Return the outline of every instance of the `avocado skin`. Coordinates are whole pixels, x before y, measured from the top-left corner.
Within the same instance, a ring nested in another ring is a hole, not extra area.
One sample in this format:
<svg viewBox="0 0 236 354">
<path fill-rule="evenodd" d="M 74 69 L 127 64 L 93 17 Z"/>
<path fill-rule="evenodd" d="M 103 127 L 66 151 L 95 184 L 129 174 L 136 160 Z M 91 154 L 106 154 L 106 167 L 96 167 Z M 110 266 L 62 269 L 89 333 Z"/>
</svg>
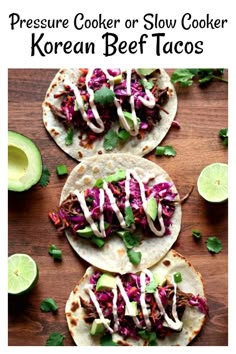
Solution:
<svg viewBox="0 0 236 354">
<path fill-rule="evenodd" d="M 43 165 L 41 153 L 34 141 L 27 136 L 20 133 L 12 130 L 8 130 L 8 186 L 8 190 L 14 192 L 21 192 L 29 190 L 32 187 L 39 182 L 42 174 Z M 23 178 L 17 175 L 19 168 L 21 169 L 21 174 L 24 168 L 24 173 Z M 22 156 L 24 161 L 23 160 L 22 166 L 20 159 Z M 13 169 L 15 172 L 15 178 L 11 178 L 13 177 Z M 16 156 L 13 155 L 17 152 Z"/>
</svg>

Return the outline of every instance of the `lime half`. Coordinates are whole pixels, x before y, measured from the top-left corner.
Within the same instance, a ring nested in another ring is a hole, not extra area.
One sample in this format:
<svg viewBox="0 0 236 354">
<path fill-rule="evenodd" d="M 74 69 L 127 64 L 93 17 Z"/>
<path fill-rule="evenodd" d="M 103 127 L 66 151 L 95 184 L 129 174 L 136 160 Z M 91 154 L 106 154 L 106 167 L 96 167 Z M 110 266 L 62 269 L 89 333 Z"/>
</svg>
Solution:
<svg viewBox="0 0 236 354">
<path fill-rule="evenodd" d="M 205 167 L 201 172 L 198 178 L 197 185 L 198 191 L 201 196 L 206 200 L 210 202 L 222 202 L 228 199 L 228 165 L 223 163 L 214 163 Z"/>
<path fill-rule="evenodd" d="M 25 293 L 31 290 L 35 285 L 38 279 L 38 268 L 36 263 L 29 255 L 25 254 L 12 254 L 8 259 L 8 293 L 17 295 Z"/>
</svg>

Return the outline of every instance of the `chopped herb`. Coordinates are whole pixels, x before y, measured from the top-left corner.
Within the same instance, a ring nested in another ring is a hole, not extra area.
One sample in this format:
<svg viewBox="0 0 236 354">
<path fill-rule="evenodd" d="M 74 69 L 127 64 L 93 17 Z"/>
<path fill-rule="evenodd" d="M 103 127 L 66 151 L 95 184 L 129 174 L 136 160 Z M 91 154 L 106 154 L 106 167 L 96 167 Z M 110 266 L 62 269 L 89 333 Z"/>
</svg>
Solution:
<svg viewBox="0 0 236 354">
<path fill-rule="evenodd" d="M 196 238 L 196 239 L 200 239 L 202 235 L 200 231 L 195 229 L 196 230 L 192 230 L 192 236 Z"/>
<path fill-rule="evenodd" d="M 69 128 L 67 131 L 65 139 L 65 145 L 72 145 L 73 141 L 73 137 L 74 133 L 72 128 Z"/>
<path fill-rule="evenodd" d="M 62 251 L 58 249 L 57 248 L 54 244 L 51 244 L 48 249 L 48 253 L 52 256 L 54 260 L 60 260 L 58 261 L 62 260 Z"/>
<path fill-rule="evenodd" d="M 102 336 L 100 340 L 100 345 L 103 346 L 117 346 L 119 345 L 112 340 L 112 335 L 110 334 L 106 334 Z"/>
<path fill-rule="evenodd" d="M 156 72 L 156 67 L 155 69 L 153 68 L 139 68 L 138 71 L 141 75 L 146 76 L 147 76 L 154 72 L 155 70 Z"/>
<path fill-rule="evenodd" d="M 158 281 L 154 279 L 155 280 L 153 280 L 146 286 L 145 291 L 147 293 L 153 293 L 155 292 L 157 287 L 159 284 L 159 282 Z"/>
<path fill-rule="evenodd" d="M 122 142 L 126 142 L 130 137 L 130 133 L 128 132 L 124 129 L 120 129 L 118 133 L 117 132 L 118 137 Z"/>
<path fill-rule="evenodd" d="M 50 179 L 49 176 L 50 178 L 50 173 L 46 166 L 44 165 L 43 164 L 41 179 L 40 177 L 39 184 L 43 187 L 44 187 L 48 185 Z"/>
<path fill-rule="evenodd" d="M 129 206 L 125 208 L 125 222 L 128 227 L 130 227 L 135 222 L 133 212 L 131 206 Z"/>
<path fill-rule="evenodd" d="M 105 105 L 110 104 L 114 102 L 115 95 L 113 91 L 105 86 L 101 86 L 103 87 L 101 88 L 94 93 L 94 99 L 95 103 L 100 103 L 98 104 Z"/>
<path fill-rule="evenodd" d="M 56 312 L 58 308 L 58 306 L 54 299 L 50 298 L 46 298 L 41 302 L 40 307 L 41 311 L 46 312 Z"/>
<path fill-rule="evenodd" d="M 174 148 L 171 146 L 168 145 L 164 146 L 157 146 L 155 152 L 156 155 L 159 156 L 164 156 L 162 155 L 169 156 L 176 156 L 176 152 Z"/>
<path fill-rule="evenodd" d="M 103 187 L 103 183 L 104 183 L 103 179 L 97 179 L 94 186 L 98 188 L 102 188 Z"/>
<path fill-rule="evenodd" d="M 64 336 L 61 334 L 57 332 L 53 332 L 55 333 L 51 333 L 46 342 L 46 346 L 61 346 L 65 345 L 63 343 L 65 336 Z"/>
<path fill-rule="evenodd" d="M 96 236 L 92 236 L 91 241 L 92 239 L 92 241 L 96 246 L 100 248 L 104 246 L 105 245 L 105 241 L 102 239 Z"/>
<path fill-rule="evenodd" d="M 219 136 L 222 140 L 222 142 L 224 146 L 228 146 L 228 129 L 226 128 L 219 130 L 219 133 L 218 131 Z"/>
<path fill-rule="evenodd" d="M 56 172 L 58 176 L 68 175 L 66 174 L 68 174 L 67 167 L 63 164 L 59 165 L 57 165 L 56 168 Z"/>
<path fill-rule="evenodd" d="M 118 136 L 116 132 L 114 130 L 110 129 L 104 136 L 104 141 L 103 146 L 106 151 L 109 151 L 113 149 L 117 145 L 118 141 Z"/>
<path fill-rule="evenodd" d="M 133 249 L 128 249 L 127 252 L 128 257 L 131 263 L 135 265 L 138 265 L 140 263 L 142 256 L 141 252 L 137 251 L 138 252 L 131 250 Z"/>
<path fill-rule="evenodd" d="M 138 333 L 139 336 L 146 341 L 147 341 L 149 346 L 156 346 L 158 345 L 157 340 L 156 333 L 154 332 L 150 332 L 147 330 L 139 330 Z"/>
<path fill-rule="evenodd" d="M 221 77 L 224 73 L 224 69 L 176 69 L 173 73 L 171 77 L 171 81 L 174 83 L 179 83 L 183 87 L 187 87 L 192 85 L 193 83 L 193 79 L 196 79 L 200 85 L 201 85 L 205 84 L 209 82 L 213 79 L 216 79 L 227 83 L 228 81 L 224 79 Z"/>
<path fill-rule="evenodd" d="M 137 237 L 127 231 L 122 231 L 118 232 L 118 235 L 122 237 L 124 243 L 127 249 L 132 249 L 134 247 L 139 245 L 139 241 Z"/>
<path fill-rule="evenodd" d="M 212 237 L 208 237 L 206 244 L 206 246 L 209 252 L 216 253 L 218 253 L 222 251 L 223 247 L 221 242 L 217 237 L 213 236 Z"/>
<path fill-rule="evenodd" d="M 176 272 L 175 274 L 174 272 L 174 279 L 175 283 L 180 283 L 182 280 L 182 276 L 180 272 Z"/>
<path fill-rule="evenodd" d="M 121 169 L 120 169 L 116 171 L 115 174 L 110 175 L 105 177 L 104 180 L 107 182 L 117 182 L 121 180 L 125 179 L 126 175 L 126 174 L 125 170 Z"/>
<path fill-rule="evenodd" d="M 141 84 L 142 84 L 144 88 L 150 90 L 154 87 L 154 83 L 153 80 L 146 80 L 140 79 L 142 80 L 139 80 Z"/>
</svg>

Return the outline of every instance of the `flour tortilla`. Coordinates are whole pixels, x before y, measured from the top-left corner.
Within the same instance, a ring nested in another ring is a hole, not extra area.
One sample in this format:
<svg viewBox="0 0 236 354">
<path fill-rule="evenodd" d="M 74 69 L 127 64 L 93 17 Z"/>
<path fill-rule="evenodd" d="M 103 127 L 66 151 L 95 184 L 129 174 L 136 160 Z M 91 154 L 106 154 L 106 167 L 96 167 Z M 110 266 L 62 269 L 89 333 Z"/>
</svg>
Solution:
<svg viewBox="0 0 236 354">
<path fill-rule="evenodd" d="M 95 269 L 94 267 L 89 267 L 83 277 L 71 293 L 66 304 L 65 310 L 68 326 L 73 339 L 78 346 L 92 346 L 99 345 L 99 336 L 90 336 L 90 325 L 84 321 L 85 312 L 80 303 L 80 297 L 88 301 L 89 297 L 85 290 L 85 286 L 88 285 L 90 276 L 94 273 Z M 180 272 L 182 276 L 182 281 L 178 284 L 178 288 L 186 293 L 191 293 L 194 295 L 200 295 L 201 297 L 205 297 L 203 284 L 201 274 L 196 271 L 194 267 L 190 264 L 188 260 L 174 250 L 170 250 L 162 260 L 150 269 L 153 272 L 159 274 L 161 278 L 165 277 L 171 281 L 171 275 L 176 272 Z M 182 332 L 174 333 L 164 339 L 158 339 L 158 346 L 187 346 L 200 331 L 205 321 L 206 315 L 202 314 L 196 307 L 186 307 L 181 321 L 183 321 L 183 327 Z M 140 346 L 147 345 L 143 339 L 137 340 L 128 339 L 124 340 L 119 334 L 113 334 L 113 341 L 121 345 L 131 345 Z"/>
<path fill-rule="evenodd" d="M 66 235 L 70 244 L 78 254 L 82 258 L 91 264 L 101 269 L 122 274 L 130 272 L 137 272 L 145 268 L 150 267 L 161 259 L 169 250 L 177 239 L 181 226 L 181 207 L 179 203 L 176 208 L 172 218 L 172 224 L 170 227 L 171 234 L 163 237 L 152 236 L 143 238 L 140 245 L 134 248 L 135 251 L 141 251 L 142 255 L 141 261 L 139 265 L 134 265 L 129 261 L 124 244 L 119 236 L 115 235 L 109 238 L 106 242 L 105 246 L 100 249 L 82 238 L 72 234 L 70 231 L 66 231 Z M 85 159 L 77 166 L 73 170 L 68 178 L 61 195 L 60 203 L 72 192 L 76 189 L 80 190 L 84 190 L 93 186 L 96 180 L 115 173 L 116 169 L 135 169 L 141 178 L 148 180 L 148 177 L 153 177 L 152 184 L 168 181 L 173 183 L 169 176 L 161 167 L 146 159 L 128 154 L 112 154 L 97 156 Z M 173 185 L 172 191 L 177 192 L 175 186 Z M 179 195 L 175 198 L 179 200 Z"/>
<path fill-rule="evenodd" d="M 79 161 L 84 158 L 99 154 L 100 153 L 111 153 L 103 149 L 103 143 L 104 139 L 94 141 L 93 147 L 85 148 L 79 145 L 79 131 L 75 131 L 74 137 L 72 145 L 65 145 L 66 130 L 62 123 L 55 117 L 50 108 L 50 104 L 60 107 L 61 98 L 54 98 L 54 94 L 60 92 L 64 88 L 63 83 L 65 80 L 76 84 L 80 75 L 79 69 L 60 69 L 52 81 L 48 89 L 42 106 L 43 110 L 43 120 L 45 127 L 58 146 L 65 152 L 75 159 Z M 162 119 L 156 125 L 151 132 L 147 133 L 142 140 L 137 139 L 137 137 L 132 137 L 125 143 L 118 146 L 112 150 L 112 153 L 118 152 L 127 153 L 131 153 L 138 156 L 144 156 L 155 148 L 164 138 L 171 126 L 176 114 L 177 108 L 177 95 L 168 75 L 165 70 L 161 69 L 161 73 L 157 82 L 160 88 L 164 89 L 164 88 L 169 87 L 171 94 L 167 103 L 164 107 L 168 114 L 161 110 L 160 114 Z M 113 125 L 112 130 L 118 128 L 118 123 Z"/>
</svg>

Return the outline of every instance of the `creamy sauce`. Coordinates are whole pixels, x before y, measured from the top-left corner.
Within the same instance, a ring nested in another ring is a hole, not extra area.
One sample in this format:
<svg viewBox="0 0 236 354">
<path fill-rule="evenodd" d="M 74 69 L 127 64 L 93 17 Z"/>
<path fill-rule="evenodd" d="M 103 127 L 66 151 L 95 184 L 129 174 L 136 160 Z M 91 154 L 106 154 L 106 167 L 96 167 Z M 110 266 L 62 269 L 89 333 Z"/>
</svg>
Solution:
<svg viewBox="0 0 236 354">
<path fill-rule="evenodd" d="M 83 192 L 81 193 L 77 190 L 74 191 L 74 193 L 77 197 L 80 204 L 82 210 L 86 219 L 94 233 L 98 237 L 105 238 L 106 236 L 105 226 L 104 219 L 104 213 L 105 193 L 108 197 L 110 202 L 111 207 L 115 213 L 120 225 L 124 229 L 129 229 L 126 225 L 124 217 L 121 212 L 117 204 L 116 205 L 116 200 L 111 189 L 109 187 L 106 181 L 103 181 L 103 186 L 100 190 L 99 195 L 99 206 L 100 210 L 99 225 L 99 229 L 94 221 L 86 203 Z M 135 170 L 130 170 L 126 169 L 125 190 L 125 208 L 130 207 L 130 185 L 131 175 L 138 182 L 142 201 L 143 209 L 147 218 L 147 221 L 151 231 L 157 236 L 163 236 L 165 231 L 165 227 L 164 222 L 162 215 L 162 206 L 160 202 L 158 204 L 157 218 L 159 222 L 160 226 L 160 230 L 157 230 L 155 226 L 153 221 L 149 215 L 147 211 L 147 201 L 145 193 L 145 189 L 144 185 L 142 181 L 138 175 Z M 135 230 L 135 224 L 131 224 L 131 230 Z"/>
<path fill-rule="evenodd" d="M 95 295 L 91 289 L 91 285 L 88 285 L 85 289 L 88 293 L 95 307 L 99 317 L 106 329 L 111 333 L 115 332 L 114 331 L 108 324 L 103 314 L 100 306 L 98 301 L 97 300 Z"/>
<path fill-rule="evenodd" d="M 64 82 L 65 85 L 69 85 L 74 92 L 77 104 L 82 117 L 92 131 L 96 133 L 100 133 L 104 131 L 104 124 L 98 112 L 96 105 L 94 101 L 94 91 L 90 88 L 88 84 L 90 80 L 94 70 L 90 69 L 86 76 L 85 83 L 87 90 L 89 94 L 89 101 L 90 107 L 93 113 L 94 118 L 97 124 L 97 126 L 92 123 L 87 114 L 84 108 L 84 103 L 79 90 L 76 85 L 70 82 Z M 132 70 L 128 69 L 126 72 L 126 83 L 127 95 L 131 97 L 129 97 L 129 101 L 131 108 L 131 115 L 133 123 L 131 127 L 127 119 L 125 118 L 121 103 L 118 98 L 114 97 L 114 103 L 117 110 L 117 114 L 119 118 L 120 126 L 130 133 L 131 136 L 137 136 L 139 132 L 139 127 L 138 120 L 136 115 L 134 97 L 131 93 L 131 78 Z M 144 87 L 145 92 L 147 99 L 141 96 L 136 97 L 142 102 L 142 104 L 149 108 L 154 108 L 155 104 L 155 98 L 151 91 Z M 114 77 L 110 75 L 106 69 L 103 70 L 109 82 L 111 91 L 114 91 Z M 148 80 L 136 70 L 137 74 L 144 82 Z"/>
<path fill-rule="evenodd" d="M 95 235 L 99 237 L 103 237 L 102 233 L 98 230 L 97 226 L 94 221 L 88 208 L 85 200 L 83 192 L 81 193 L 77 190 L 76 189 L 73 193 L 77 196 L 79 202 L 82 210 L 84 214 L 85 219 L 86 219 Z"/>
<path fill-rule="evenodd" d="M 116 275 L 116 288 L 112 289 L 113 294 L 112 307 L 112 311 L 114 322 L 114 327 L 113 329 L 107 324 L 99 304 L 94 293 L 93 292 L 91 283 L 85 289 L 88 293 L 97 311 L 99 318 L 103 322 L 104 326 L 108 329 L 110 333 L 116 332 L 118 331 L 119 321 L 117 309 L 118 288 L 130 315 L 132 312 L 132 306 L 128 296 L 125 290 L 120 277 Z M 140 303 L 144 320 L 146 326 L 142 326 L 137 316 L 131 316 L 133 320 L 135 325 L 139 328 L 145 328 L 149 330 L 153 327 L 149 318 L 150 314 L 150 310 L 148 308 L 145 300 L 146 279 L 146 275 L 148 276 L 151 282 L 153 279 L 153 275 L 151 271 L 145 268 L 140 274 Z M 174 288 L 174 293 L 172 305 L 172 313 L 174 321 L 168 316 L 162 304 L 161 299 L 159 295 L 158 288 L 153 295 L 161 314 L 164 318 L 163 325 L 172 329 L 176 331 L 180 331 L 183 327 L 183 323 L 178 318 L 176 306 L 176 302 L 177 286 L 172 275 L 173 284 Z"/>
</svg>

